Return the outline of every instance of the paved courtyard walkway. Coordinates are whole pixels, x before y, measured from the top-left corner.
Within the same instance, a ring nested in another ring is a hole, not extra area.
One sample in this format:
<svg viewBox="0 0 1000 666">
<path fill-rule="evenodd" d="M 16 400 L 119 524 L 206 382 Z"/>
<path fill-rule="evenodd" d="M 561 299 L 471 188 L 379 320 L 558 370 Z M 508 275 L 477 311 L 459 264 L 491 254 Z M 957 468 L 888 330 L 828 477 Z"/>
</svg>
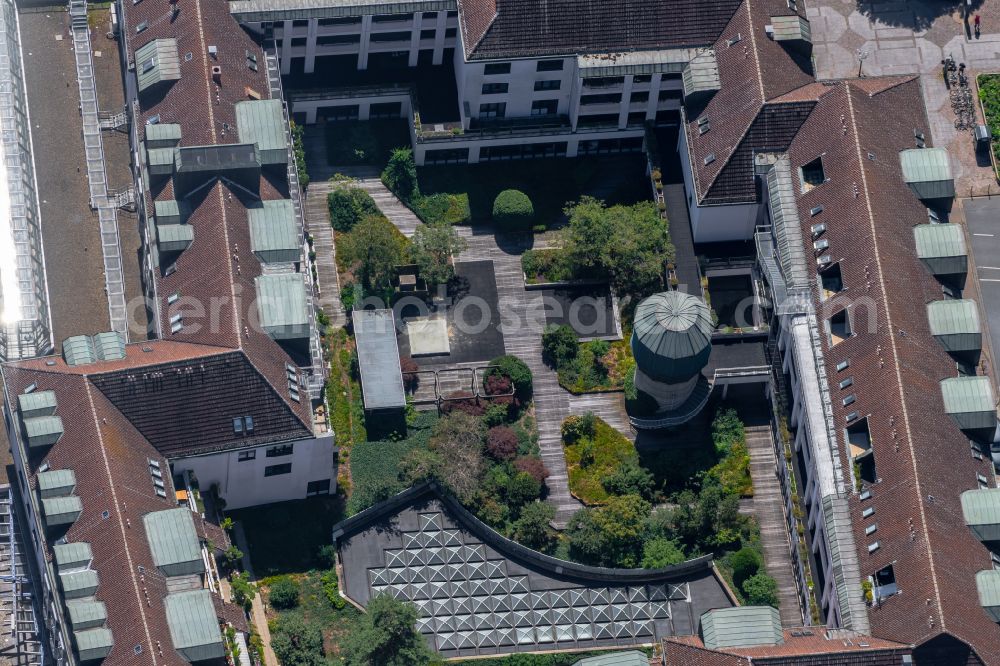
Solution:
<svg viewBox="0 0 1000 666">
<path fill-rule="evenodd" d="M 263 604 L 260 593 L 254 596 L 252 603 L 251 616 L 254 626 L 261 638 L 263 649 L 265 666 L 280 666 L 271 645 L 271 637 Z M 256 582 L 257 578 L 253 570 L 249 554 L 249 548 L 241 522 L 236 522 L 233 527 L 233 535 L 235 544 L 243 553 L 243 567 L 252 582 Z"/>
<path fill-rule="evenodd" d="M 784 627 L 801 626 L 803 622 L 797 587 L 790 561 L 791 548 L 783 509 L 784 501 L 776 474 L 776 461 L 774 445 L 769 424 L 765 423 L 758 425 L 748 425 L 746 429 L 747 443 L 751 459 L 750 466 L 754 489 L 753 512 L 759 522 L 766 572 L 777 581 L 780 617 Z"/>
</svg>

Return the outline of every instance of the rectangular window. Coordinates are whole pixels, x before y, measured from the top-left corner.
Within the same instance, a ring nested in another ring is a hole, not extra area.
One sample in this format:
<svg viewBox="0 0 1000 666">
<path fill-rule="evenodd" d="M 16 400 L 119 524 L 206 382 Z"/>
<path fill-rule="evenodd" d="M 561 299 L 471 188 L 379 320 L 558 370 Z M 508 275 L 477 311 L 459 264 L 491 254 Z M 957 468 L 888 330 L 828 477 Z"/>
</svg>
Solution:
<svg viewBox="0 0 1000 666">
<path fill-rule="evenodd" d="M 411 35 L 409 31 L 401 32 L 374 33 L 370 35 L 370 41 L 376 43 L 380 43 L 404 41 L 409 42 Z"/>
<path fill-rule="evenodd" d="M 508 92 L 509 83 L 504 82 L 502 83 L 483 83 L 481 91 L 483 95 L 504 94 Z"/>
<path fill-rule="evenodd" d="M 532 116 L 537 116 L 556 115 L 558 108 L 558 100 L 540 100 L 532 102 L 531 113 Z"/>
<path fill-rule="evenodd" d="M 303 37 L 296 37 L 291 40 L 291 47 L 297 47 L 306 46 L 307 38 Z"/>
<path fill-rule="evenodd" d="M 802 166 L 799 170 L 801 188 L 803 192 L 807 192 L 819 185 L 823 184 L 826 180 L 821 156 L 817 158 Z"/>
<path fill-rule="evenodd" d="M 457 18 L 458 14 L 457 10 L 452 10 L 447 12 L 447 17 L 450 18 Z"/>
<path fill-rule="evenodd" d="M 445 37 L 448 38 L 452 38 L 456 37 L 457 33 L 457 28 L 447 28 L 445 32 Z"/>
<path fill-rule="evenodd" d="M 492 63 L 484 65 L 484 75 L 496 75 L 509 74 L 511 70 L 511 63 Z"/>
<path fill-rule="evenodd" d="M 409 20 L 412 16 L 409 14 L 386 14 L 384 15 L 376 15 L 372 17 L 373 23 L 381 23 L 401 21 Z"/>
<path fill-rule="evenodd" d="M 270 458 L 291 455 L 293 451 L 294 444 L 284 444 L 286 445 L 281 445 L 270 447 L 266 450 L 266 457 Z"/>
<path fill-rule="evenodd" d="M 330 480 L 328 479 L 318 481 L 312 481 L 307 484 L 307 496 L 312 496 L 325 494 L 329 494 L 330 490 Z"/>
<path fill-rule="evenodd" d="M 506 103 L 500 102 L 502 103 L 491 103 L 481 104 L 479 110 L 479 119 L 491 119 L 504 118 L 505 116 Z"/>
<path fill-rule="evenodd" d="M 894 573 L 893 565 L 890 565 L 874 573 L 874 590 L 876 599 L 880 600 L 898 593 L 898 588 Z"/>
<path fill-rule="evenodd" d="M 322 18 L 318 20 L 318 25 L 321 26 L 344 25 L 351 25 L 361 23 L 361 17 L 336 17 L 334 18 Z"/>
<path fill-rule="evenodd" d="M 238 460 L 239 462 L 255 460 L 256 456 L 256 450 L 252 450 L 248 451 L 240 451 L 238 454 Z"/>
<path fill-rule="evenodd" d="M 294 20 L 292 24 L 294 28 L 295 27 L 307 27 L 310 20 L 306 19 L 297 19 L 299 20 Z"/>
<path fill-rule="evenodd" d="M 564 67 L 564 61 L 560 59 L 558 60 L 548 60 L 538 61 L 536 67 L 536 71 L 542 72 L 545 71 L 561 71 Z"/>
<path fill-rule="evenodd" d="M 437 32 L 433 29 L 425 29 L 420 31 L 420 39 L 424 40 L 425 39 L 434 39 Z"/>
<path fill-rule="evenodd" d="M 606 94 L 600 94 L 582 95 L 580 99 L 580 106 L 602 104 L 620 103 L 622 97 L 621 93 L 608 93 Z"/>
<path fill-rule="evenodd" d="M 342 44 L 351 44 L 360 42 L 360 35 L 356 34 L 352 34 L 350 35 L 324 35 L 318 36 L 316 42 L 318 46 L 322 46 Z"/>
<path fill-rule="evenodd" d="M 851 324 L 848 310 L 844 309 L 837 313 L 827 320 L 827 324 L 828 342 L 831 347 L 836 345 L 852 336 Z"/>
<path fill-rule="evenodd" d="M 436 19 L 438 15 L 438 11 L 431 11 L 429 12 L 423 12 L 422 17 L 424 19 Z"/>
<path fill-rule="evenodd" d="M 286 464 L 273 465 L 265 467 L 264 476 L 268 477 L 287 474 L 291 473 L 292 463 L 284 463 Z"/>
<path fill-rule="evenodd" d="M 555 79 L 557 80 L 549 80 L 535 81 L 533 90 L 538 91 L 559 90 L 561 86 L 561 80 Z"/>
<path fill-rule="evenodd" d="M 844 290 L 844 285 L 842 277 L 841 268 L 839 263 L 829 265 L 820 272 L 821 294 L 824 300 L 831 297 Z"/>
<path fill-rule="evenodd" d="M 647 102 L 649 98 L 649 91 L 644 91 L 642 92 L 635 92 L 631 93 L 630 99 L 630 103 Z"/>
<path fill-rule="evenodd" d="M 651 75 L 635 75 L 633 78 L 633 83 L 640 83 L 638 84 L 647 83 L 651 83 Z"/>
<path fill-rule="evenodd" d="M 678 89 L 668 89 L 659 91 L 658 98 L 660 101 L 673 100 L 681 99 L 682 95 L 682 90 Z"/>
</svg>

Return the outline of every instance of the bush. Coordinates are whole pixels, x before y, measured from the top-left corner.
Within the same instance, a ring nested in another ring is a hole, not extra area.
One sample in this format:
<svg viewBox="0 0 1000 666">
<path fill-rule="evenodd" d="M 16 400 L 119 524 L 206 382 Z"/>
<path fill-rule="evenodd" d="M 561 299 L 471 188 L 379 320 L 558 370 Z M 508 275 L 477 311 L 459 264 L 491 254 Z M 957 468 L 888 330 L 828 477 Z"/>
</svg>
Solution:
<svg viewBox="0 0 1000 666">
<path fill-rule="evenodd" d="M 487 406 L 469 391 L 464 391 L 460 390 L 449 393 L 441 404 L 440 410 L 445 414 L 450 414 L 453 412 L 460 412 L 474 416 L 483 416 Z"/>
<path fill-rule="evenodd" d="M 587 412 L 581 416 L 574 415 L 566 418 L 561 425 L 561 432 L 563 440 L 567 443 L 572 444 L 584 438 L 592 438 L 596 435 L 597 419 L 593 412 Z"/>
<path fill-rule="evenodd" d="M 333 608 L 339 610 L 344 608 L 346 603 L 339 593 L 338 575 L 335 568 L 331 568 L 321 575 L 320 580 L 324 595 Z"/>
<path fill-rule="evenodd" d="M 573 279 L 575 275 L 572 264 L 570 263 L 566 254 L 557 249 L 533 249 L 525 251 L 522 257 L 522 269 L 529 283 L 546 282 L 561 282 Z"/>
<path fill-rule="evenodd" d="M 507 229 L 523 229 L 529 227 L 534 218 L 534 210 L 533 205 L 529 197 L 521 191 L 513 189 L 509 189 L 498 193 L 493 205 L 493 219 L 495 223 Z"/>
<path fill-rule="evenodd" d="M 325 663 L 322 631 L 318 625 L 311 622 L 307 623 L 299 614 L 281 615 L 274 622 L 271 629 L 272 639 L 272 647 L 280 663 L 289 666 L 319 666 Z"/>
<path fill-rule="evenodd" d="M 568 325 L 547 326 L 542 337 L 543 356 L 547 363 L 556 368 L 566 365 L 575 359 L 579 351 L 579 346 L 575 331 Z"/>
<path fill-rule="evenodd" d="M 742 588 L 745 595 L 748 605 L 765 605 L 778 608 L 777 587 L 777 583 L 773 578 L 764 573 L 758 573 L 745 581 Z"/>
<path fill-rule="evenodd" d="M 487 406 L 483 416 L 483 421 L 487 428 L 493 428 L 506 423 L 510 415 L 510 409 L 509 405 L 493 402 Z"/>
<path fill-rule="evenodd" d="M 230 580 L 233 596 L 233 601 L 242 607 L 245 611 L 249 611 L 257 591 L 255 586 L 249 579 L 248 573 L 239 573 L 232 576 Z"/>
<path fill-rule="evenodd" d="M 556 537 L 549 524 L 555 516 L 555 508 L 546 502 L 531 502 L 523 507 L 520 516 L 513 526 L 512 532 L 514 540 L 530 548 L 543 552 L 550 550 L 555 543 Z"/>
<path fill-rule="evenodd" d="M 487 378 L 498 374 L 509 378 L 513 383 L 517 400 L 522 404 L 532 398 L 532 372 L 522 360 L 512 355 L 506 355 L 493 359 L 490 363 L 490 368 L 487 372 Z"/>
<path fill-rule="evenodd" d="M 487 434 L 486 448 L 491 457 L 501 462 L 511 460 L 516 456 L 518 445 L 518 439 L 516 434 L 511 428 L 503 426 L 498 426 L 490 429 Z"/>
<path fill-rule="evenodd" d="M 284 576 L 278 578 L 270 585 L 269 592 L 269 602 L 272 607 L 278 609 L 290 609 L 296 607 L 299 603 L 299 598 L 300 592 L 298 583 L 290 577 Z"/>
<path fill-rule="evenodd" d="M 327 201 L 331 224 L 337 231 L 348 232 L 360 221 L 366 217 L 380 215 L 380 211 L 371 196 L 364 190 L 357 188 L 340 186 L 334 189 L 328 194 Z"/>
<path fill-rule="evenodd" d="M 514 466 L 518 471 L 526 473 L 530 475 L 540 483 L 544 482 L 545 478 L 547 478 L 549 474 L 542 460 L 536 456 L 524 456 L 515 460 Z"/>
<path fill-rule="evenodd" d="M 733 572 L 733 581 L 735 586 L 742 589 L 744 582 L 750 578 L 757 574 L 762 564 L 762 560 L 760 554 L 752 548 L 748 547 L 744 547 L 728 556 L 728 563 Z"/>
<path fill-rule="evenodd" d="M 674 540 L 659 537 L 648 540 L 644 545 L 643 550 L 642 568 L 651 569 L 658 569 L 684 562 L 687 558 L 683 551 Z"/>
<path fill-rule="evenodd" d="M 602 420 L 590 414 L 579 417 L 569 417 L 563 424 L 564 438 L 563 442 L 571 492 L 585 504 L 604 504 L 621 495 L 618 491 L 627 491 L 632 488 L 641 489 L 642 493 L 627 492 L 623 495 L 631 494 L 652 496 L 652 480 L 647 472 L 638 465 L 638 455 L 633 442 Z M 631 466 L 620 474 L 619 469 L 626 465 Z M 588 424 L 589 419 L 593 419 L 593 425 Z"/>
<path fill-rule="evenodd" d="M 416 374 L 419 370 L 419 366 L 410 356 L 403 356 L 400 360 L 404 388 L 407 393 L 413 393 L 418 389 L 420 378 L 418 374 Z"/>
<path fill-rule="evenodd" d="M 517 509 L 529 502 L 539 499 L 541 494 L 541 482 L 528 472 L 519 472 L 509 478 L 505 488 L 505 494 L 507 499 L 507 503 L 513 508 Z"/>
<path fill-rule="evenodd" d="M 330 569 L 335 567 L 336 561 L 336 547 L 332 544 L 325 544 L 318 549 L 317 558 L 322 567 Z"/>
<path fill-rule="evenodd" d="M 439 223 L 449 225 L 465 224 L 469 222 L 471 218 L 468 194 L 435 193 L 431 195 L 422 195 L 409 202 L 420 219 L 427 224 Z"/>
<path fill-rule="evenodd" d="M 601 482 L 607 492 L 616 495 L 624 495 L 633 494 L 638 495 L 648 500 L 652 498 L 654 481 L 652 474 L 638 463 L 638 460 L 630 458 L 626 460 L 615 470 L 601 477 Z"/>
<path fill-rule="evenodd" d="M 411 149 L 407 148 L 398 148 L 393 151 L 387 164 L 381 175 L 382 182 L 404 202 L 408 202 L 419 194 L 416 166 Z"/>
</svg>

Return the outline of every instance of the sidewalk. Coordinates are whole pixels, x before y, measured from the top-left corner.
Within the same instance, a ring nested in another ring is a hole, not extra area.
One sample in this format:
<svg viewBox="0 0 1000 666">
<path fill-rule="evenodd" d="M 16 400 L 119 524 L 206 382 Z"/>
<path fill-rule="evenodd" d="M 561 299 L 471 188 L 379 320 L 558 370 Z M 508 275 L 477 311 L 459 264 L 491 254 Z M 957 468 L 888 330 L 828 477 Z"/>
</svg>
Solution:
<svg viewBox="0 0 1000 666">
<path fill-rule="evenodd" d="M 280 666 L 271 646 L 271 638 L 262 600 L 260 594 L 256 594 L 253 599 L 251 612 L 252 622 L 261 638 L 263 646 L 265 666 Z M 249 550 L 241 523 L 236 522 L 233 527 L 233 539 L 238 547 L 243 553 L 243 566 L 252 581 L 256 582 L 257 578 L 253 570 L 249 555 Z"/>
</svg>

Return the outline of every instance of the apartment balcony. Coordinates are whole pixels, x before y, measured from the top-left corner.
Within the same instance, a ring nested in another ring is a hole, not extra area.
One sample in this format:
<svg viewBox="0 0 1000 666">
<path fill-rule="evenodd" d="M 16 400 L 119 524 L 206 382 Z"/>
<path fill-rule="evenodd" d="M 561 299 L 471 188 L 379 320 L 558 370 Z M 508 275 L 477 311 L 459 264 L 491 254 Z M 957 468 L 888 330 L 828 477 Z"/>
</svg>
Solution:
<svg viewBox="0 0 1000 666">
<path fill-rule="evenodd" d="M 614 114 L 619 113 L 621 106 L 621 102 L 605 102 L 607 103 L 585 104 L 579 105 L 579 116 Z"/>
</svg>

